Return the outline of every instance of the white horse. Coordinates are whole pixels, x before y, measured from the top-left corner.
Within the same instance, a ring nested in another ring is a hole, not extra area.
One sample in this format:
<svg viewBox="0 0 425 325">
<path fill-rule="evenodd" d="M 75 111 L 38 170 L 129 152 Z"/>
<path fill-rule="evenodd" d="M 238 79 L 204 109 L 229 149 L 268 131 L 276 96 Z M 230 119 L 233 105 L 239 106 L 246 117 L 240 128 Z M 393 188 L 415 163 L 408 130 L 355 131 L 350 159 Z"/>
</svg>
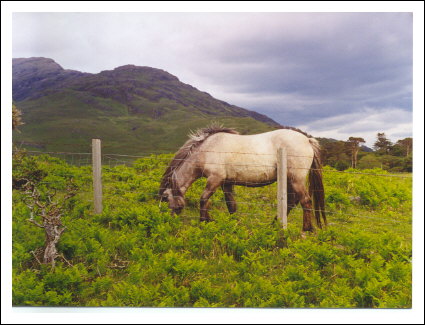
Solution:
<svg viewBox="0 0 425 325">
<path fill-rule="evenodd" d="M 210 126 L 190 135 L 190 139 L 180 148 L 164 173 L 159 192 L 160 200 L 168 202 L 170 209 L 175 213 L 179 214 L 185 205 L 184 195 L 190 186 L 197 178 L 207 177 L 207 185 L 201 196 L 200 203 L 200 221 L 211 221 L 208 213 L 209 199 L 220 186 L 223 190 L 227 206 L 230 213 L 234 213 L 236 209 L 236 203 L 233 196 L 233 185 L 239 185 L 253 187 L 269 185 L 277 180 L 277 149 L 285 146 L 287 153 L 288 195 L 288 213 L 299 202 L 303 209 L 303 231 L 313 231 L 312 218 L 312 211 L 314 211 L 317 224 L 321 228 L 320 214 L 326 225 L 326 217 L 324 211 L 324 192 L 323 188 L 319 147 L 318 141 L 297 129 L 287 127 L 273 131 L 254 135 L 239 135 L 235 130 L 217 126 Z M 309 180 L 309 188 L 307 189 L 307 175 Z"/>
</svg>

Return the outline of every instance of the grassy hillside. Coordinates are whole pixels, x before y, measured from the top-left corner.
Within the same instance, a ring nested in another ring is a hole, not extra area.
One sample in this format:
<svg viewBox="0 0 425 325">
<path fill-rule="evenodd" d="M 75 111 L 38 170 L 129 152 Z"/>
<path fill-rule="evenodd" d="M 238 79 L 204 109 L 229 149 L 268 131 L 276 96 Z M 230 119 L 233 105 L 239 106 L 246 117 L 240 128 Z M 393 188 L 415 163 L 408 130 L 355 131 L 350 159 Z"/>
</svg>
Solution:
<svg viewBox="0 0 425 325">
<path fill-rule="evenodd" d="M 236 187 L 236 196 L 240 209 L 233 216 L 227 213 L 221 192 L 214 195 L 211 215 L 216 221 L 209 223 L 199 223 L 199 196 L 206 181 L 198 180 L 187 194 L 187 207 L 181 216 L 171 216 L 165 204 L 159 205 L 155 199 L 161 176 L 171 156 L 167 155 L 153 156 L 137 160 L 132 166 L 103 166 L 104 198 L 104 212 L 94 216 L 92 209 L 90 167 L 71 166 L 58 159 L 49 157 L 27 158 L 14 168 L 14 175 L 43 169 L 47 174 L 39 173 L 40 191 L 55 188 L 63 194 L 66 179 L 72 178 L 79 187 L 78 195 L 68 202 L 62 220 L 67 228 L 58 245 L 60 256 L 55 268 L 39 264 L 35 257 L 44 243 L 43 230 L 28 222 L 30 211 L 24 200 L 24 193 L 16 189 L 13 193 L 13 305 L 18 306 L 79 306 L 250 307 L 411 308 L 411 179 L 405 178 L 339 173 L 329 167 L 324 170 L 324 180 L 329 227 L 301 237 L 301 211 L 297 209 L 290 214 L 288 231 L 283 232 L 278 224 L 274 222 L 276 189 L 275 185 L 259 188 Z M 372 174 L 386 174 L 382 169 L 364 171 Z"/>
<path fill-rule="evenodd" d="M 217 100 L 208 94 L 181 82 L 174 76 L 162 70 L 146 67 L 140 67 L 129 65 L 96 74 L 81 73 L 65 70 L 52 60 L 42 58 L 14 59 L 13 72 L 13 95 L 17 107 L 21 109 L 24 125 L 12 136 L 15 143 L 24 143 L 24 147 L 31 149 L 57 151 L 83 151 L 88 149 L 92 138 L 100 138 L 105 141 L 105 151 L 112 153 L 138 154 L 175 151 L 183 144 L 189 131 L 206 125 L 213 121 L 221 122 L 230 127 L 235 127 L 243 133 L 265 132 L 280 125 L 266 116 Z"/>
<path fill-rule="evenodd" d="M 101 99 L 102 104 L 108 107 L 108 110 L 100 110 L 93 108 L 93 104 L 87 104 L 79 98 L 80 94 L 67 96 L 62 92 L 61 94 L 49 95 L 37 100 L 19 103 L 25 124 L 19 128 L 20 132 L 14 133 L 13 138 L 15 143 L 24 142 L 29 144 L 23 146 L 32 150 L 61 151 L 90 151 L 91 138 L 102 138 L 104 153 L 136 154 L 137 155 L 155 152 L 175 152 L 187 139 L 187 135 L 190 130 L 195 130 L 200 127 L 204 127 L 214 121 L 222 123 L 228 127 L 234 127 L 242 134 L 266 132 L 275 128 L 249 117 L 220 116 L 212 117 L 191 114 L 184 110 L 177 110 L 166 115 L 160 119 L 156 119 L 143 115 L 129 114 L 125 106 L 110 100 Z"/>
</svg>

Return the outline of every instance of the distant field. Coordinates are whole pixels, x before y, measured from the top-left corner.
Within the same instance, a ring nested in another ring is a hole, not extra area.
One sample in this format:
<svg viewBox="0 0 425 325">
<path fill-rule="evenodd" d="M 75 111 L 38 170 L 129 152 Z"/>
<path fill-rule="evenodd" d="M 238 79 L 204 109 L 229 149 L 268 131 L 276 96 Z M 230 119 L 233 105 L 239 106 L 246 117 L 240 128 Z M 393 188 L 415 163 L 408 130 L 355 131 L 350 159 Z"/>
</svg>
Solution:
<svg viewBox="0 0 425 325">
<path fill-rule="evenodd" d="M 45 187 L 63 188 L 65 178 L 72 176 L 80 187 L 79 194 L 71 200 L 62 221 L 67 228 L 57 246 L 64 259 L 58 258 L 55 269 L 37 263 L 32 252 L 43 246 L 44 238 L 43 230 L 26 221 L 31 214 L 24 201 L 24 194 L 16 189 L 13 194 L 13 306 L 112 306 L 211 307 L 271 307 L 294 308 L 314 307 L 339 308 L 410 308 L 412 304 L 411 288 L 412 250 L 412 179 L 408 178 L 350 174 L 359 171 L 351 170 L 341 173 L 325 167 L 324 177 L 329 226 L 301 238 L 302 210 L 296 209 L 289 216 L 289 228 L 285 231 L 273 220 L 276 214 L 276 185 L 259 188 L 236 187 L 237 214 L 228 215 L 221 191 L 214 194 L 211 215 L 216 221 L 208 223 L 199 223 L 199 198 L 205 181 L 198 180 L 187 194 L 187 206 L 181 216 L 171 216 L 166 204 L 159 205 L 155 197 L 163 171 L 172 155 L 153 155 L 148 158 L 136 160 L 132 166 L 104 165 L 103 170 L 104 212 L 98 216 L 92 213 L 91 166 L 80 167 L 69 165 L 55 158 L 35 158 L 35 167 L 47 171 L 48 175 L 42 180 Z M 362 170 L 363 173 L 386 175 L 385 170 Z"/>
<path fill-rule="evenodd" d="M 91 152 L 91 138 L 100 138 L 103 142 L 102 149 L 104 153 L 143 155 L 153 153 L 168 153 L 177 151 L 188 138 L 188 130 L 196 130 L 201 127 L 205 127 L 214 121 L 236 129 L 242 134 L 250 134 L 266 132 L 275 129 L 263 123 L 248 117 L 216 117 L 218 118 L 196 116 L 189 118 L 185 115 L 176 114 L 160 120 L 155 120 L 140 116 L 108 117 L 106 116 L 80 119 L 75 117 L 63 118 L 59 120 L 45 120 L 34 123 L 29 123 L 20 127 L 20 133 L 16 132 L 13 136 L 13 141 L 18 145 L 23 142 L 22 147 L 29 150 L 48 151 Z M 32 119 L 31 114 L 28 118 Z"/>
</svg>

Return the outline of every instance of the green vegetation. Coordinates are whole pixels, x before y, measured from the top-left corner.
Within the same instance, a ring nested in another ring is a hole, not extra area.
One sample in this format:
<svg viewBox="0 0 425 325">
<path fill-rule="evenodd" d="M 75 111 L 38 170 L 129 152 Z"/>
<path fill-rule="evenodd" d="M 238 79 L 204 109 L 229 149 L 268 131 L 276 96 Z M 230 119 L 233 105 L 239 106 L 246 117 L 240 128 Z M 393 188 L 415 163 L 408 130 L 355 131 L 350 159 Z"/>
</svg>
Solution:
<svg viewBox="0 0 425 325">
<path fill-rule="evenodd" d="M 237 118 L 229 116 L 207 117 L 191 115 L 186 112 L 177 111 L 172 114 L 157 120 L 141 115 L 126 115 L 118 117 L 100 114 L 79 118 L 75 116 L 63 117 L 59 119 L 44 119 L 26 124 L 20 127 L 21 133 L 14 134 L 13 139 L 15 143 L 24 142 L 23 148 L 30 150 L 49 151 L 90 152 L 90 138 L 100 138 L 105 144 L 102 149 L 104 153 L 109 153 L 135 155 L 142 155 L 155 152 L 157 153 L 174 152 L 186 141 L 189 130 L 195 130 L 201 127 L 206 127 L 214 120 L 227 126 L 237 128 L 240 133 L 259 133 L 269 131 L 271 127 L 250 117 L 243 117 Z M 26 103 L 20 103 L 25 117 L 25 121 L 33 121 L 33 116 L 41 114 L 37 109 L 30 111 L 35 107 L 29 108 Z M 47 102 L 42 104 L 46 111 L 41 116 L 47 116 L 49 111 Z"/>
<path fill-rule="evenodd" d="M 303 236 L 301 232 L 302 211 L 297 209 L 290 213 L 288 230 L 283 232 L 278 223 L 274 222 L 276 189 L 275 185 L 259 188 L 236 187 L 236 198 L 239 209 L 234 215 L 228 215 L 221 192 L 214 194 L 211 215 L 215 218 L 214 222 L 200 224 L 198 202 L 205 180 L 198 180 L 187 194 L 187 206 L 181 216 L 171 216 L 165 204 L 159 205 L 155 197 L 163 171 L 172 155 L 159 155 L 137 160 L 130 166 L 103 166 L 104 198 L 104 212 L 99 215 L 92 214 L 91 171 L 89 166 L 81 167 L 70 165 L 61 160 L 46 155 L 37 157 L 19 157 L 14 166 L 14 180 L 30 172 L 37 179 L 41 192 L 56 188 L 59 196 L 66 194 L 66 183 L 71 178 L 80 191 L 68 200 L 61 220 L 66 229 L 57 246 L 59 255 L 54 268 L 49 264 L 40 263 L 39 255 L 45 240 L 43 231 L 30 222 L 31 212 L 23 189 L 17 186 L 13 193 L 13 306 L 84 306 L 241 307 L 314 307 L 411 308 L 411 220 L 411 178 L 354 174 L 359 170 L 347 170 L 353 174 L 341 173 L 330 167 L 325 167 L 324 176 L 329 225 L 325 229 Z M 382 168 L 361 171 L 370 174 L 388 174 Z"/>
<path fill-rule="evenodd" d="M 365 141 L 363 138 L 350 137 L 348 141 L 344 141 L 324 138 L 318 138 L 322 147 L 323 163 L 333 167 L 341 171 L 351 167 L 355 167 L 360 169 L 379 168 L 393 172 L 412 172 L 412 147 L 413 139 L 410 137 L 399 140 L 394 144 L 386 138 L 385 133 L 377 133 L 377 139 L 374 146 L 375 150 L 365 147 L 358 146 Z"/>
</svg>

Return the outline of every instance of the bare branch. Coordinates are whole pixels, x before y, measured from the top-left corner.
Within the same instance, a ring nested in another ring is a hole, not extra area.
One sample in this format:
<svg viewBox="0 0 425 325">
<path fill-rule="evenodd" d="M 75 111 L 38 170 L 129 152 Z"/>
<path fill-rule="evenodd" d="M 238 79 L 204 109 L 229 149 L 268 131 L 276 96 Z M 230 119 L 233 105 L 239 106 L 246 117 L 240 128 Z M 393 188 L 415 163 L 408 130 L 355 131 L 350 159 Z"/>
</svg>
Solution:
<svg viewBox="0 0 425 325">
<path fill-rule="evenodd" d="M 35 221 L 34 218 L 33 212 L 31 210 L 31 215 L 30 219 L 28 219 L 26 220 L 41 228 L 44 228 L 44 226 Z"/>
<path fill-rule="evenodd" d="M 59 202 L 54 202 L 53 199 L 56 195 L 57 193 L 57 191 L 54 187 L 53 192 L 49 191 L 49 193 L 47 195 L 48 200 L 51 205 L 57 205 L 58 203 Z"/>
<path fill-rule="evenodd" d="M 67 266 L 73 267 L 73 265 L 65 258 L 63 254 L 57 255 L 60 257 L 69 265 Z"/>
<path fill-rule="evenodd" d="M 40 260 L 38 258 L 35 252 L 33 251 L 31 251 L 31 252 L 39 264 L 40 266 L 42 264 Z"/>
<path fill-rule="evenodd" d="M 34 200 L 35 206 L 36 204 L 39 208 L 44 210 L 46 206 L 42 204 L 37 200 Z"/>
<path fill-rule="evenodd" d="M 45 228 L 45 227 L 34 220 L 32 219 L 27 219 L 28 221 L 41 228 Z"/>
<path fill-rule="evenodd" d="M 21 188 L 24 190 L 24 197 L 23 201 L 27 205 L 31 212 L 31 217 L 27 220 L 36 226 L 44 229 L 46 237 L 43 260 L 41 263 L 39 258 L 33 253 L 39 264 L 51 264 L 54 269 L 56 257 L 61 257 L 69 266 L 73 266 L 64 256 L 58 254 L 56 246 L 62 234 L 67 228 L 62 225 L 61 219 L 67 200 L 77 194 L 77 186 L 73 183 L 71 179 L 67 185 L 66 191 L 63 196 L 57 197 L 58 189 L 44 189 L 40 194 L 40 190 L 33 181 L 26 180 L 25 186 Z M 39 222 L 34 219 L 34 215 L 43 220 Z"/>
<path fill-rule="evenodd" d="M 58 235 L 61 236 L 62 234 L 67 228 L 65 225 L 61 230 L 60 228 Z"/>
</svg>

